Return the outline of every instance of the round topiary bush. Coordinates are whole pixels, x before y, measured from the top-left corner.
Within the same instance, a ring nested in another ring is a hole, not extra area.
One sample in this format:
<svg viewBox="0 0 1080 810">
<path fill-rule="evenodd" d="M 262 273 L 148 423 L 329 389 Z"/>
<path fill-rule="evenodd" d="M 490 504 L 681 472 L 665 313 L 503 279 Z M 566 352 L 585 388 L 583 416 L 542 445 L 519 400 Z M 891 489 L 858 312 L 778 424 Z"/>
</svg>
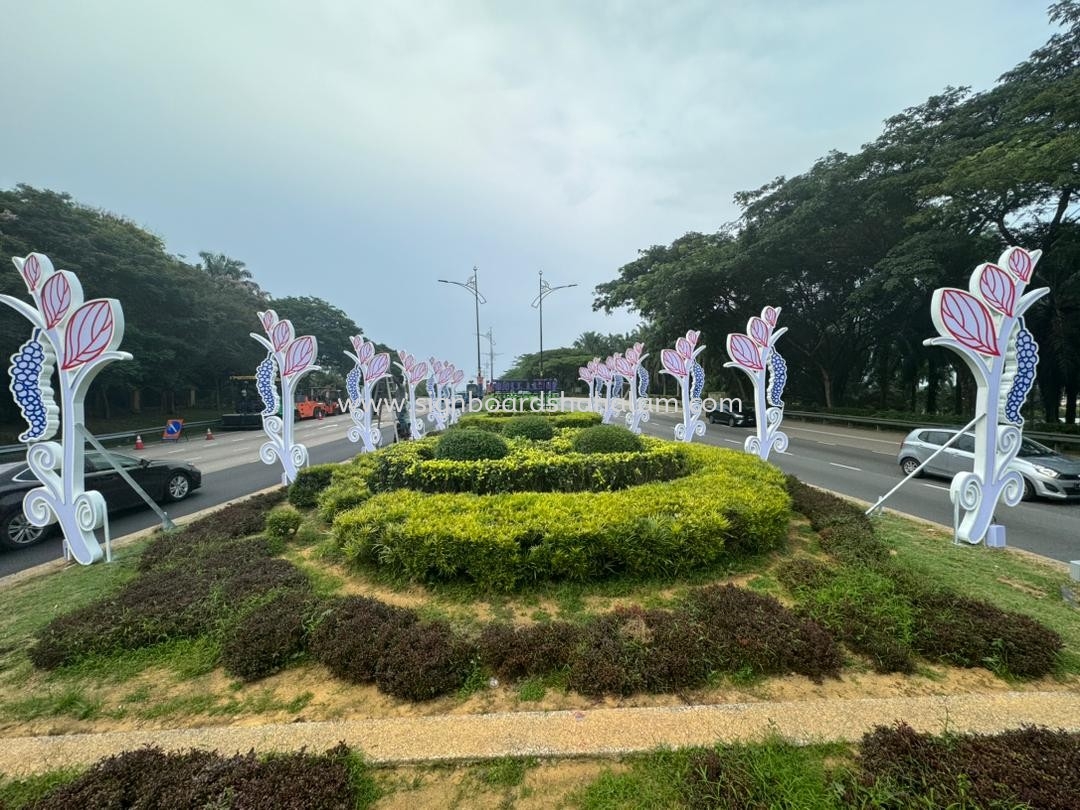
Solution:
<svg viewBox="0 0 1080 810">
<path fill-rule="evenodd" d="M 522 437 L 535 441 L 543 441 L 550 440 L 554 434 L 554 429 L 550 421 L 543 416 L 535 415 L 527 415 L 509 419 L 502 430 L 502 435 L 507 438 Z"/>
<path fill-rule="evenodd" d="M 437 459 L 468 461 L 491 459 L 500 459 L 506 456 L 509 450 L 508 444 L 502 437 L 491 432 L 466 428 L 451 430 L 441 437 L 436 447 L 435 454 Z"/>
<path fill-rule="evenodd" d="M 573 441 L 573 449 L 580 453 L 599 453 L 640 452 L 643 448 L 640 437 L 623 427 L 614 425 L 598 425 L 581 430 L 575 437 Z"/>
</svg>

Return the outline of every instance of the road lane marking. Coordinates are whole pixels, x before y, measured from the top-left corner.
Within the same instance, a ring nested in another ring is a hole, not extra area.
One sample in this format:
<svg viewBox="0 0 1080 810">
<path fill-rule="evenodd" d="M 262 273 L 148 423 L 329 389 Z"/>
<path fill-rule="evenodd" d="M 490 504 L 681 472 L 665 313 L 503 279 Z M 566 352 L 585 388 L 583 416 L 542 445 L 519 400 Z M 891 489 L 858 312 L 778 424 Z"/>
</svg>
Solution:
<svg viewBox="0 0 1080 810">
<path fill-rule="evenodd" d="M 930 488 L 946 491 L 946 492 L 951 491 L 949 487 L 939 485 L 930 483 L 925 483 L 924 481 L 923 486 Z"/>
<path fill-rule="evenodd" d="M 736 440 L 735 440 L 724 438 L 723 441 L 733 444 L 738 445 L 744 444 L 743 443 Z"/>
<path fill-rule="evenodd" d="M 834 462 L 828 462 L 832 466 L 842 468 L 853 471 L 857 471 L 862 472 L 862 469 L 857 467 L 847 465 Z"/>
<path fill-rule="evenodd" d="M 841 434 L 798 427 L 788 422 L 784 427 L 788 432 L 792 432 L 796 431 L 838 438 L 859 439 L 866 441 L 890 444 L 896 446 L 901 442 L 897 439 L 877 439 L 859 435 Z"/>
</svg>

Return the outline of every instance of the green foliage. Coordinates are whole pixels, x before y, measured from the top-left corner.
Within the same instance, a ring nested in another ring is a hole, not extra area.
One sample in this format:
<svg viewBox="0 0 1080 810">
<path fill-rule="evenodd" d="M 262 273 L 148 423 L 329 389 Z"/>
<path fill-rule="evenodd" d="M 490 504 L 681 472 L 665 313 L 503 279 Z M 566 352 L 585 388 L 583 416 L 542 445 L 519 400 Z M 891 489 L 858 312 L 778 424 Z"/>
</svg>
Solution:
<svg viewBox="0 0 1080 810">
<path fill-rule="evenodd" d="M 341 465 L 331 464 L 304 467 L 298 473 L 296 479 L 288 488 L 288 499 L 291 504 L 300 509 L 309 509 L 315 507 L 321 494 L 330 486 L 335 468 Z"/>
<path fill-rule="evenodd" d="M 508 421 L 501 431 L 503 436 L 508 439 L 517 437 L 521 437 L 536 441 L 550 440 L 554 434 L 554 428 L 551 420 L 538 415 L 528 415 L 513 418 Z"/>
<path fill-rule="evenodd" d="M 842 564 L 834 566 L 798 558 L 783 563 L 777 573 L 781 581 L 799 599 L 802 610 L 836 633 L 849 647 L 870 657 L 879 672 L 912 672 L 916 652 L 938 661 L 968 667 L 978 666 L 1018 677 L 1037 677 L 1053 671 L 1060 663 L 1064 642 L 1059 634 L 1029 616 L 1001 609 L 985 601 L 965 597 L 926 583 L 924 579 L 894 562 L 889 550 L 876 535 L 873 524 L 850 502 L 807 486 L 790 475 L 786 482 L 794 504 L 819 531 L 821 546 Z"/>
<path fill-rule="evenodd" d="M 574 438 L 573 446 L 574 450 L 580 453 L 618 453 L 637 452 L 642 450 L 641 438 L 624 427 L 613 425 L 597 425 L 580 431 Z"/>
<path fill-rule="evenodd" d="M 689 459 L 691 474 L 671 482 L 648 484 L 611 493 L 515 493 L 502 495 L 428 494 L 402 490 L 376 495 L 361 506 L 335 517 L 333 531 L 347 558 L 412 580 L 432 582 L 466 580 L 491 590 L 506 591 L 525 583 L 547 580 L 589 581 L 616 575 L 670 577 L 715 566 L 725 559 L 777 548 L 785 539 L 789 515 L 789 502 L 780 472 L 745 454 L 703 446 L 681 448 Z"/>
<path fill-rule="evenodd" d="M 435 458 L 458 461 L 475 461 L 483 459 L 502 459 L 509 451 L 509 447 L 504 439 L 488 431 L 461 429 L 448 431 L 440 437 L 435 449 Z"/>
<path fill-rule="evenodd" d="M 376 466 L 375 454 L 364 453 L 358 456 L 346 464 L 333 465 L 329 486 L 321 492 L 318 498 L 319 515 L 328 522 L 338 513 L 361 504 L 371 497 L 372 493 L 368 486 L 368 481 Z"/>
<path fill-rule="evenodd" d="M 51 669 L 72 664 L 91 656 L 142 649 L 171 641 L 218 635 L 270 595 L 280 591 L 309 592 L 309 585 L 303 573 L 284 560 L 274 558 L 275 547 L 268 541 L 248 536 L 262 529 L 266 508 L 281 500 L 281 492 L 234 504 L 175 533 L 160 535 L 146 548 L 139 562 L 140 574 L 116 592 L 52 620 L 38 631 L 28 657 L 37 668 Z"/>
<path fill-rule="evenodd" d="M 650 482 L 670 480 L 687 474 L 691 467 L 688 455 L 674 444 L 654 439 L 643 439 L 640 452 L 587 455 L 570 451 L 570 441 L 564 431 L 545 443 L 519 439 L 510 443 L 508 453 L 504 458 L 492 460 L 456 461 L 434 458 L 435 438 L 397 444 L 380 451 L 375 457 L 375 469 L 367 484 L 373 491 L 382 492 L 403 488 L 432 493 L 471 492 L 475 494 L 493 494 L 524 491 L 549 492 L 611 491 Z"/>
<path fill-rule="evenodd" d="M 501 432 L 509 421 L 520 417 L 523 413 L 512 411 L 495 411 L 482 413 L 463 415 L 455 429 L 467 428 L 477 428 L 494 432 Z M 550 421 L 553 428 L 582 428 L 600 424 L 602 418 L 599 414 L 588 412 L 567 411 L 567 412 L 556 411 L 536 414 L 527 413 L 531 416 L 536 415 Z"/>
<path fill-rule="evenodd" d="M 284 505 L 275 508 L 267 514 L 264 532 L 271 540 L 283 541 L 295 535 L 302 522 L 302 516 L 293 505 Z"/>
<path fill-rule="evenodd" d="M 775 737 L 761 743 L 719 746 L 709 749 L 690 752 L 682 784 L 687 807 L 739 810 L 746 808 L 789 808 L 803 810 L 835 807 L 832 783 L 820 753 Z"/>
</svg>

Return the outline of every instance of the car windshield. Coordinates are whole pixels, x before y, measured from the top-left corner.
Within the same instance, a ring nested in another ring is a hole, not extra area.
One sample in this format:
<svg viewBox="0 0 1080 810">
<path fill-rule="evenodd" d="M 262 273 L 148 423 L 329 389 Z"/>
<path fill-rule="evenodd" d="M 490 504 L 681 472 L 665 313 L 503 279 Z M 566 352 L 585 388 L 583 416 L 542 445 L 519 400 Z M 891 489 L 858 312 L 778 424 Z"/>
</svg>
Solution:
<svg viewBox="0 0 1080 810">
<path fill-rule="evenodd" d="M 1022 441 L 1018 456 L 1028 458 L 1028 457 L 1051 456 L 1057 455 L 1055 451 L 1035 441 L 1025 438 Z"/>
</svg>

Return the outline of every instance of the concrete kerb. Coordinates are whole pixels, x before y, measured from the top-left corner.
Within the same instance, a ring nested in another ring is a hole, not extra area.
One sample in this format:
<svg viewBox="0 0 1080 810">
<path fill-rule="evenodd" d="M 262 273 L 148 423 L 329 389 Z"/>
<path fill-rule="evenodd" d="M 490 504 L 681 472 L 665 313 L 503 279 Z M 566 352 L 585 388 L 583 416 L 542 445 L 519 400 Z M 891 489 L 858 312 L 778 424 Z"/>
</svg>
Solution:
<svg viewBox="0 0 1080 810">
<path fill-rule="evenodd" d="M 744 703 L 738 704 L 429 716 L 409 718 L 366 718 L 357 720 L 155 730 L 9 738 L 3 740 L 7 775 L 18 776 L 64 767 L 87 766 L 106 756 L 151 745 L 170 752 L 202 748 L 226 755 L 254 750 L 260 753 L 326 750 L 341 742 L 361 751 L 373 765 L 480 761 L 509 756 L 576 757 L 606 757 L 645 752 L 662 747 L 681 747 L 757 741 L 774 734 L 798 744 L 826 741 L 857 741 L 872 728 L 902 720 L 919 732 L 992 733 L 1029 724 L 1080 732 L 1080 694 L 1065 692 L 1006 692 L 993 694 Z"/>
</svg>

